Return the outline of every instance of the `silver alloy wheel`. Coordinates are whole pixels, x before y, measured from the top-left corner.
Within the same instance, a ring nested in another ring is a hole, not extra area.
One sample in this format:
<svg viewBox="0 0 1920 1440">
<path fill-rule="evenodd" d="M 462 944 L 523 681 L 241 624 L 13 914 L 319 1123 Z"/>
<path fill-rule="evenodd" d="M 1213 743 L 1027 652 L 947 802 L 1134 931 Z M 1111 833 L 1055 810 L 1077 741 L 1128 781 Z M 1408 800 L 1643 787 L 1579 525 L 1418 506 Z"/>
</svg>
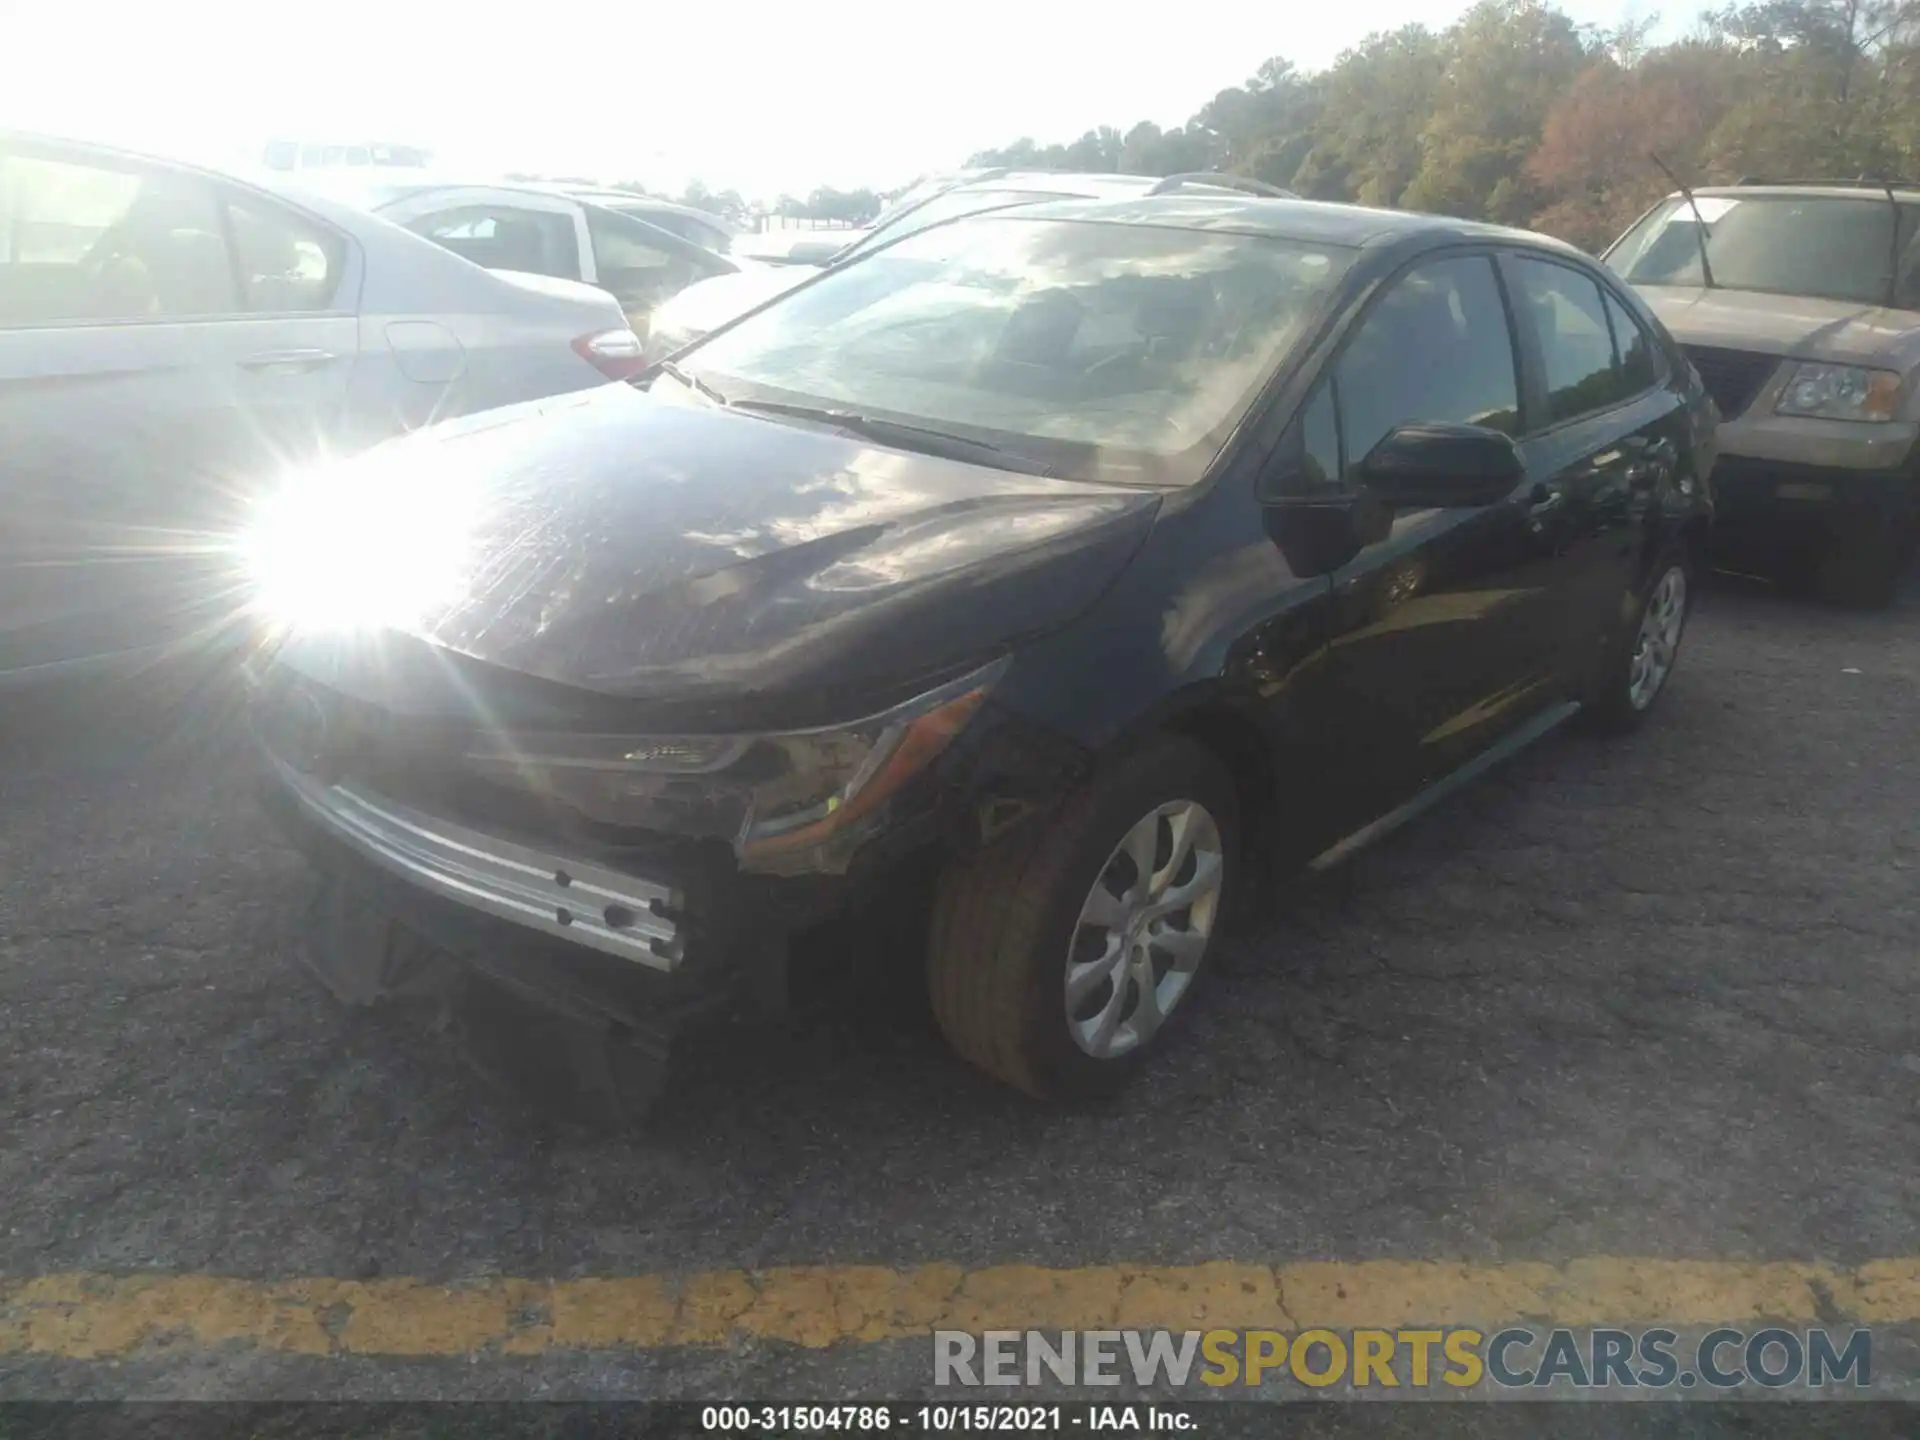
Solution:
<svg viewBox="0 0 1920 1440">
<path fill-rule="evenodd" d="M 1115 1059 L 1148 1042 L 1184 996 L 1198 970 L 1219 913 L 1225 862 L 1221 837 L 1215 818 L 1197 801 L 1177 800 L 1164 803 L 1135 823 L 1113 851 L 1084 902 L 1070 945 L 1065 983 L 1066 1012 L 1073 1039 L 1081 1050 L 1098 1059 Z"/>
<path fill-rule="evenodd" d="M 1628 681 L 1628 700 L 1635 710 L 1644 712 L 1652 703 L 1672 671 L 1685 621 L 1688 597 L 1686 571 L 1676 564 L 1664 574 L 1649 599 L 1642 616 L 1632 656 Z"/>
</svg>

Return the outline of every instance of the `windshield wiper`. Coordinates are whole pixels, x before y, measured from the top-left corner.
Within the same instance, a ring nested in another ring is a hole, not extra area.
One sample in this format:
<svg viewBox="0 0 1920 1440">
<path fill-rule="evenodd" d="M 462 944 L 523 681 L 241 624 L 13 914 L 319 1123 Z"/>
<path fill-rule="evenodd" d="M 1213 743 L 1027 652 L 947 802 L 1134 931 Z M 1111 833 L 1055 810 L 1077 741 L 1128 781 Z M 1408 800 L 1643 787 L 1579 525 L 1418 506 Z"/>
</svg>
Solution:
<svg viewBox="0 0 1920 1440">
<path fill-rule="evenodd" d="M 1716 288 L 1709 260 L 1707 243 L 1708 227 L 1690 187 L 1683 183 L 1657 154 L 1650 154 L 1649 158 L 1677 188 L 1691 209 L 1696 225 L 1696 237 L 1702 272 L 1703 288 L 1708 289 Z"/>
<path fill-rule="evenodd" d="M 655 374 L 664 374 L 684 387 L 693 391 L 721 406 L 727 406 L 731 403 L 724 394 L 705 381 L 684 371 L 672 361 L 662 360 L 655 363 L 652 369 Z"/>
<path fill-rule="evenodd" d="M 867 415 L 857 411 L 784 402 L 744 399 L 733 402 L 733 408 L 820 422 L 866 438 L 941 457 L 971 461 L 1050 478 L 1056 473 L 1050 466 L 996 444 L 941 429 Z"/>
</svg>

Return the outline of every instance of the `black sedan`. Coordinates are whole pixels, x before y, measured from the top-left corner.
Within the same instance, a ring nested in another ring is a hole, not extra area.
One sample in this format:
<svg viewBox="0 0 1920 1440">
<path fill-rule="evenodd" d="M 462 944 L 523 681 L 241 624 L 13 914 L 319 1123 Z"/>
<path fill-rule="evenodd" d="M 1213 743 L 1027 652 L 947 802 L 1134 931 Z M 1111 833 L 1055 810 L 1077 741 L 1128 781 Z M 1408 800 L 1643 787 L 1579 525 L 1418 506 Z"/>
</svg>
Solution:
<svg viewBox="0 0 1920 1440">
<path fill-rule="evenodd" d="M 958 1052 L 998 1078 L 1041 1096 L 1105 1093 L 1131 1075 L 1186 1011 L 1223 926 L 1280 866 L 1331 862 L 1575 714 L 1620 731 L 1644 719 L 1673 671 L 1708 513 L 1714 415 L 1694 373 L 1647 307 L 1585 256 L 1540 236 L 1431 218 L 1262 197 L 1174 196 L 1050 204 L 933 227 L 813 280 L 630 383 L 438 426 L 295 485 L 258 515 L 247 548 L 272 639 L 251 665 L 272 807 L 321 868 L 307 951 L 338 995 L 368 1002 L 442 976 L 479 977 L 568 1018 L 593 1069 L 651 1068 L 692 1020 L 747 995 L 789 998 L 791 940 L 920 874 L 932 876 L 923 962 L 934 1015 Z"/>
</svg>

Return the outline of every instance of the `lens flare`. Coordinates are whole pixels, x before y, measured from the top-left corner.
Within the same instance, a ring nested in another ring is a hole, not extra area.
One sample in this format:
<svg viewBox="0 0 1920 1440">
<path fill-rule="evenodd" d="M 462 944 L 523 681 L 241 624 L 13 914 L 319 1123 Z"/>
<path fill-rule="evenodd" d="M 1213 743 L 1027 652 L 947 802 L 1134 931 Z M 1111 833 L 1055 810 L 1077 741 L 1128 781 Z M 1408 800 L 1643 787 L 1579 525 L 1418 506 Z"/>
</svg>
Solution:
<svg viewBox="0 0 1920 1440">
<path fill-rule="evenodd" d="M 280 631 L 335 632 L 407 626 L 458 594 L 466 573 L 475 514 L 474 487 L 436 463 L 431 449 L 405 445 L 297 472 L 258 504 L 240 542 L 255 614 Z"/>
</svg>

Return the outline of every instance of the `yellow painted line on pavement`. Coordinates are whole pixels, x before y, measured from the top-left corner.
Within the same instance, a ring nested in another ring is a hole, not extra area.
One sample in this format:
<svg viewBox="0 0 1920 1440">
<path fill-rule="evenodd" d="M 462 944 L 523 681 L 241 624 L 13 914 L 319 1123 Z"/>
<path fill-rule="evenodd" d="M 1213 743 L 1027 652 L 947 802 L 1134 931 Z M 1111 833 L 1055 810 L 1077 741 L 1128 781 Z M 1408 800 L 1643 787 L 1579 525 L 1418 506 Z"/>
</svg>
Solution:
<svg viewBox="0 0 1920 1440">
<path fill-rule="evenodd" d="M 1796 1262 L 1757 1263 L 1606 1258 L 1483 1266 L 1425 1261 L 1312 1262 L 1273 1266 L 1222 1262 L 1180 1267 L 822 1267 L 572 1280 L 501 1278 L 446 1284 L 404 1278 L 255 1280 L 207 1275 L 61 1273 L 0 1281 L 0 1353 L 91 1359 L 126 1356 L 150 1347 L 239 1345 L 284 1353 L 399 1357 L 545 1353 L 727 1344 L 748 1337 L 813 1347 L 924 1336 L 936 1330 L 1172 1329 L 1449 1326 L 1714 1324 L 1759 1321 L 1869 1325 L 1920 1322 L 1920 1257 L 1879 1260 L 1851 1268 Z"/>
</svg>

